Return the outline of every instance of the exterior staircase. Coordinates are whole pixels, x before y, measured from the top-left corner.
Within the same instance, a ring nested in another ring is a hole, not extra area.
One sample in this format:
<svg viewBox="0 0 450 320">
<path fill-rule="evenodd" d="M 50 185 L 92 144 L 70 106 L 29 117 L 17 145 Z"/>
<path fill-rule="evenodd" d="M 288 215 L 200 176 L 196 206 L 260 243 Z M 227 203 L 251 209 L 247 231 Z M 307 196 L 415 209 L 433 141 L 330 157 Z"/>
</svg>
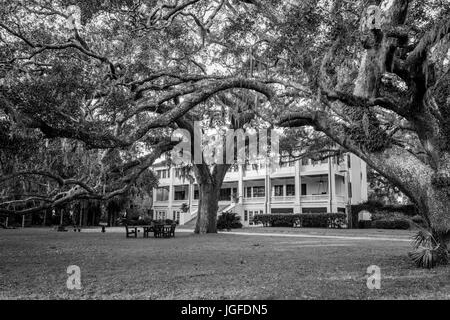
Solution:
<svg viewBox="0 0 450 320">
<path fill-rule="evenodd" d="M 196 223 L 197 219 L 197 214 L 198 210 L 195 210 L 191 216 L 191 219 L 182 225 L 183 229 L 184 227 L 189 228 L 195 228 Z M 228 211 L 234 208 L 236 205 L 235 203 L 231 203 L 230 205 L 219 206 L 218 211 L 218 215 L 219 215 L 224 212 Z"/>
</svg>

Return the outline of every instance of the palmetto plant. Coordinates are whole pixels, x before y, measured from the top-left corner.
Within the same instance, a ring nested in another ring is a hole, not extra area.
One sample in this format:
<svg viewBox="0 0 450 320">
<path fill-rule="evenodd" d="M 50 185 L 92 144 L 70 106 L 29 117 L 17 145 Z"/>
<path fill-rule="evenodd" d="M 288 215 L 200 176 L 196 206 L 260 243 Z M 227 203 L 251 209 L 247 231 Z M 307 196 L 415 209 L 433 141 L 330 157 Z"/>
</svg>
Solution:
<svg viewBox="0 0 450 320">
<path fill-rule="evenodd" d="M 417 234 L 413 238 L 413 251 L 409 252 L 408 255 L 414 262 L 418 267 L 426 268 L 431 269 L 436 265 L 440 263 L 446 264 L 448 261 L 448 253 L 447 248 L 443 247 L 435 237 L 431 231 L 424 229 L 420 229 Z"/>
</svg>

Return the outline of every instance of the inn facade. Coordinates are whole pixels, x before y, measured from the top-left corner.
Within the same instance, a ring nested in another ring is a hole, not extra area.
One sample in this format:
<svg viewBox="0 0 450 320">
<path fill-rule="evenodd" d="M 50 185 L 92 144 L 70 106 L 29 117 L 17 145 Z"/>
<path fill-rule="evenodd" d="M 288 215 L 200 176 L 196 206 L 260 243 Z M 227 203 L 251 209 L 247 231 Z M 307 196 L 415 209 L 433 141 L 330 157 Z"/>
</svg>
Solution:
<svg viewBox="0 0 450 320">
<path fill-rule="evenodd" d="M 241 221 L 244 226 L 252 225 L 254 216 L 260 214 L 290 214 L 332 212 L 347 212 L 349 205 L 361 203 L 367 200 L 367 182 L 366 163 L 356 156 L 349 153 L 337 157 L 333 157 L 320 161 L 315 161 L 308 159 L 282 162 L 279 166 L 275 167 L 262 164 L 235 165 L 230 168 L 225 177 L 220 193 L 218 214 L 227 211 L 235 212 L 241 216 Z M 153 169 L 159 178 L 159 186 L 153 190 L 153 219 L 170 219 L 178 221 L 180 225 L 193 224 L 197 216 L 199 197 L 199 192 L 197 183 L 186 177 L 178 167 L 169 167 L 164 162 L 155 165 Z"/>
</svg>

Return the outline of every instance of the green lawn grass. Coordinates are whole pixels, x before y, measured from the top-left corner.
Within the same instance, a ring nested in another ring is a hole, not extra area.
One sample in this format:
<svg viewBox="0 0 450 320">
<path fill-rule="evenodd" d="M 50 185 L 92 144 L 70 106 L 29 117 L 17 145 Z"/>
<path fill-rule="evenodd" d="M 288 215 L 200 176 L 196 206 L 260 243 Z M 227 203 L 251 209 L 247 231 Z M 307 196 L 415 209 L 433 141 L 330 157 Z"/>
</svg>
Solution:
<svg viewBox="0 0 450 320">
<path fill-rule="evenodd" d="M 450 267 L 438 267 L 432 270 L 416 269 L 406 255 L 410 245 L 406 242 L 371 240 L 353 240 L 256 236 L 221 234 L 200 236 L 183 232 L 177 233 L 176 238 L 164 239 L 125 238 L 124 233 L 90 233 L 58 232 L 48 229 L 19 229 L 15 230 L 0 230 L 0 299 L 7 299 L 336 299 L 450 299 Z M 82 290 L 68 290 L 66 286 L 67 275 L 66 270 L 69 265 L 78 265 L 81 269 Z M 369 290 L 366 285 L 366 270 L 371 264 L 381 267 L 382 279 L 380 290 Z M 338 235 L 355 235 L 353 230 L 339 230 Z M 320 229 L 305 231 L 319 234 Z M 395 232 L 389 230 L 388 235 L 395 236 Z M 331 233 L 326 230 L 321 230 L 324 234 Z M 398 233 L 404 237 L 407 233 Z"/>
</svg>

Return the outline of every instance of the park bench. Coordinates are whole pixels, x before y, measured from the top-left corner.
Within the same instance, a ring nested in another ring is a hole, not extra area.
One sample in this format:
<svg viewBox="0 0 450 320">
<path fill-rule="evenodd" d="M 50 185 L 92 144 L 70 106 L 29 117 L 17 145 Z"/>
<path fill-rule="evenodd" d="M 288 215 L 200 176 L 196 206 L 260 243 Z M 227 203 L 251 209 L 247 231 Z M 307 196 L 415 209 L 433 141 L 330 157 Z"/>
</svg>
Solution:
<svg viewBox="0 0 450 320">
<path fill-rule="evenodd" d="M 148 236 L 149 232 L 153 231 L 153 226 L 149 225 L 125 225 L 126 233 L 126 238 L 132 237 L 133 235 L 136 239 L 140 228 L 143 230 L 143 236 L 144 238 L 148 238 Z"/>
<path fill-rule="evenodd" d="M 173 224 L 169 225 L 155 225 L 153 230 L 154 232 L 154 236 L 155 238 L 159 238 L 163 237 L 164 238 L 175 237 L 175 232 L 176 224 Z"/>
</svg>

